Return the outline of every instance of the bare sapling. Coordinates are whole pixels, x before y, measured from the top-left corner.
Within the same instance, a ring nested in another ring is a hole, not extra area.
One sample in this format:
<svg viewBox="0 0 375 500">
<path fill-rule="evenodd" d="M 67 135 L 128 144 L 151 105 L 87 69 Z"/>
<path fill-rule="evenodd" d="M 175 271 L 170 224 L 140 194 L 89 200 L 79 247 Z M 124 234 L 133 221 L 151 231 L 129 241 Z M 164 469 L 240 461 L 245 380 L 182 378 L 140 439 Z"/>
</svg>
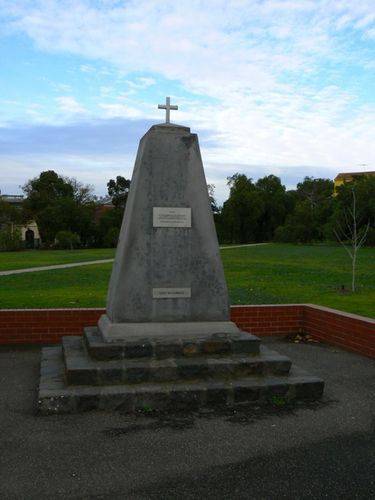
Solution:
<svg viewBox="0 0 375 500">
<path fill-rule="evenodd" d="M 352 204 L 351 208 L 345 209 L 343 212 L 345 221 L 343 223 L 337 222 L 338 228 L 333 230 L 337 239 L 345 249 L 351 259 L 352 269 L 352 283 L 351 287 L 353 293 L 356 289 L 356 268 L 358 251 L 365 242 L 370 226 L 370 222 L 368 222 L 364 228 L 358 229 L 360 221 L 357 213 L 356 202 L 356 196 L 354 188 L 352 190 Z"/>
</svg>

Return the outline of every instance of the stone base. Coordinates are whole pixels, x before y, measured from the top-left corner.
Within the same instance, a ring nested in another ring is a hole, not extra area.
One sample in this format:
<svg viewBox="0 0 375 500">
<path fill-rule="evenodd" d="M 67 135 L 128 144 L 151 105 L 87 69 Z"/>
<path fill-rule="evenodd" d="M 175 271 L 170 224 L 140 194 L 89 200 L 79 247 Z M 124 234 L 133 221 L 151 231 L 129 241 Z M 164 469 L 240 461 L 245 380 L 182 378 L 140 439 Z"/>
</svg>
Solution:
<svg viewBox="0 0 375 500">
<path fill-rule="evenodd" d="M 259 338 L 246 332 L 241 332 L 238 328 L 236 333 L 229 334 L 217 333 L 212 334 L 204 333 L 193 336 L 179 332 L 172 336 L 132 337 L 123 339 L 115 339 L 110 342 L 104 339 L 97 327 L 85 327 L 84 332 L 84 337 L 87 350 L 90 356 L 94 359 L 101 360 L 143 358 L 150 358 L 159 359 L 210 355 L 233 354 L 258 354 L 260 342 Z"/>
<path fill-rule="evenodd" d="M 106 342 L 96 327 L 85 328 L 84 337 L 69 336 L 63 338 L 62 346 L 43 349 L 38 404 L 38 410 L 43 414 L 78 412 L 93 409 L 118 409 L 124 411 L 152 410 L 169 411 L 219 405 L 233 406 L 248 402 L 269 400 L 276 396 L 291 399 L 316 399 L 322 396 L 324 383 L 321 379 L 310 376 L 295 367 L 291 368 L 291 362 L 288 358 L 261 346 L 258 338 L 247 333 L 201 335 L 197 337 L 184 336 L 165 338 L 154 337 L 146 339 Z"/>
<path fill-rule="evenodd" d="M 141 338 L 172 337 L 195 337 L 203 335 L 224 334 L 229 334 L 238 333 L 239 329 L 233 322 L 229 321 L 189 322 L 179 322 L 119 323 L 113 323 L 105 313 L 99 318 L 98 327 L 103 337 L 106 341 L 123 340 L 135 340 Z"/>
<path fill-rule="evenodd" d="M 295 367 L 286 375 L 247 376 L 234 379 L 228 378 L 151 383 L 152 382 L 105 385 L 66 385 L 63 350 L 61 346 L 43 348 L 41 371 L 41 378 L 37 405 L 39 413 L 45 415 L 75 413 L 91 410 L 117 410 L 129 413 L 140 411 L 186 411 L 200 408 L 221 406 L 232 407 L 246 403 L 271 401 L 275 398 L 285 398 L 285 400 L 316 400 L 322 396 L 324 383 L 320 378 L 310 376 L 305 372 Z"/>
</svg>

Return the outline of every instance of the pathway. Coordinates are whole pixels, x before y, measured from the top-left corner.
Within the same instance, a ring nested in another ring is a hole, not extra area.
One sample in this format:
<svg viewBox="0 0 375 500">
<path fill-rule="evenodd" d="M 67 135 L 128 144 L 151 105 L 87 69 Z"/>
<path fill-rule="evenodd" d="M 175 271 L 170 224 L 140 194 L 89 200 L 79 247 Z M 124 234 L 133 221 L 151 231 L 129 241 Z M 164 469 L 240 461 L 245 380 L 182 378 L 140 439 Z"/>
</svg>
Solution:
<svg viewBox="0 0 375 500">
<path fill-rule="evenodd" d="M 71 268 L 90 265 L 109 263 L 113 262 L 113 258 L 105 259 L 79 262 L 53 265 L 36 267 L 19 269 L 13 270 L 0 271 L 0 276 L 4 276 L 18 274 L 33 272 L 46 271 L 50 270 Z M 225 246 L 219 248 L 221 249 L 228 249 L 253 246 L 266 245 L 270 243 L 256 243 L 254 244 L 235 245 L 229 246 Z"/>
<path fill-rule="evenodd" d="M 5 276 L 9 275 L 26 273 L 31 272 L 47 271 L 49 270 L 70 268 L 82 266 L 100 264 L 113 262 L 113 258 L 109 259 L 105 259 L 89 261 L 71 263 L 54 265 L 37 267 L 12 270 L 0 271 L 0 276 Z"/>
</svg>

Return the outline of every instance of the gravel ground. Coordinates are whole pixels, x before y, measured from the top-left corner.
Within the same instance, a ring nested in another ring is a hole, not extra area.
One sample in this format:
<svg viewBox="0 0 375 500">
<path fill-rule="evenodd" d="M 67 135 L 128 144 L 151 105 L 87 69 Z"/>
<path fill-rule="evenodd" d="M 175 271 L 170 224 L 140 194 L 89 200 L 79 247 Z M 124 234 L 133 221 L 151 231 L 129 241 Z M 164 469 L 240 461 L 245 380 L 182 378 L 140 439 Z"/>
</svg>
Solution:
<svg viewBox="0 0 375 500">
<path fill-rule="evenodd" d="M 2 347 L 0 354 L 0 499 L 84 498 L 111 499 L 185 499 L 277 499 L 321 499 L 366 499 L 375 498 L 375 364 L 373 360 L 335 348 L 314 344 L 295 344 L 276 339 L 266 339 L 271 348 L 289 356 L 297 365 L 326 380 L 325 397 L 318 403 L 263 408 L 252 406 L 236 411 L 223 411 L 182 414 L 125 416 L 119 413 L 95 412 L 77 415 L 40 417 L 35 415 L 35 403 L 39 374 L 40 351 L 39 347 L 21 348 Z"/>
</svg>

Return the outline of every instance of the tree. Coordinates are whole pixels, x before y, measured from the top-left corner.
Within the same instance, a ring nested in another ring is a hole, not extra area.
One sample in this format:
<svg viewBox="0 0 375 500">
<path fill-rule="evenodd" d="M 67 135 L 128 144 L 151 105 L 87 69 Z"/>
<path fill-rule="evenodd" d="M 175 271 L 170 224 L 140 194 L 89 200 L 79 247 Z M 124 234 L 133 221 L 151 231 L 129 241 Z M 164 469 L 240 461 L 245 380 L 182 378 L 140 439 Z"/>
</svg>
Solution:
<svg viewBox="0 0 375 500">
<path fill-rule="evenodd" d="M 285 186 L 282 185 L 279 177 L 273 175 L 269 175 L 259 179 L 255 185 L 261 197 L 263 206 L 263 211 L 260 217 L 259 216 L 257 239 L 259 241 L 269 241 L 273 239 L 276 228 L 283 224 L 287 213 L 288 201 Z"/>
<path fill-rule="evenodd" d="M 284 224 L 278 227 L 275 233 L 275 239 L 279 241 L 299 243 L 308 243 L 316 241 L 322 241 L 325 236 L 325 226 L 333 212 L 333 182 L 328 179 L 305 177 L 304 181 L 297 184 L 297 189 L 288 193 L 286 207 L 292 207 L 292 211 L 287 216 Z"/>
<path fill-rule="evenodd" d="M 118 242 L 120 230 L 118 227 L 113 226 L 109 228 L 104 236 L 103 243 L 106 248 L 116 247 Z"/>
<path fill-rule="evenodd" d="M 108 208 L 97 215 L 97 220 L 95 238 L 95 244 L 99 246 L 110 247 L 116 246 L 122 222 L 130 187 L 130 181 L 121 176 L 117 176 L 116 180 L 110 179 L 107 184 L 108 194 L 111 198 L 114 208 Z"/>
<path fill-rule="evenodd" d="M 215 198 L 215 185 L 213 184 L 207 184 L 207 187 L 209 199 L 211 207 L 213 214 L 217 214 L 219 212 L 219 208 L 217 204 L 217 202 Z"/>
<path fill-rule="evenodd" d="M 123 218 L 123 210 L 118 208 L 113 208 L 102 213 L 100 217 L 97 222 L 96 231 L 96 245 L 103 247 L 112 247 L 116 246 Z"/>
<path fill-rule="evenodd" d="M 275 232 L 275 240 L 281 242 L 304 243 L 309 243 L 319 239 L 316 223 L 313 212 L 308 201 L 306 200 L 297 203 L 292 213 L 288 215 L 284 225 L 278 227 Z"/>
<path fill-rule="evenodd" d="M 22 210 L 14 206 L 0 197 L 0 226 L 10 226 L 22 224 L 24 221 L 24 214 Z"/>
<path fill-rule="evenodd" d="M 112 199 L 112 203 L 115 208 L 120 208 L 124 210 L 126 203 L 130 187 L 130 183 L 131 181 L 121 176 L 117 176 L 115 180 L 111 179 L 107 184 L 108 192 Z"/>
<path fill-rule="evenodd" d="M 230 187 L 230 194 L 228 199 L 223 205 L 222 213 L 223 233 L 224 240 L 233 243 L 244 243 L 256 241 L 257 229 L 258 220 L 264 210 L 263 201 L 258 191 L 250 178 L 243 174 L 238 173 L 228 178 L 228 184 Z"/>
<path fill-rule="evenodd" d="M 334 183 L 329 179 L 321 178 L 305 177 L 303 182 L 297 184 L 297 195 L 300 200 L 303 201 L 307 200 L 312 210 L 318 207 L 326 202 L 331 199 L 333 193 L 333 189 Z"/>
<path fill-rule="evenodd" d="M 26 223 L 26 220 L 24 210 L 20 207 L 15 206 L 0 198 L 0 251 L 10 251 L 19 250 L 22 246 L 22 237 L 20 229 L 17 227 Z"/>
<path fill-rule="evenodd" d="M 73 178 L 72 179 L 58 175 L 56 172 L 51 170 L 43 172 L 37 177 L 28 181 L 23 187 L 26 197 L 24 204 L 26 212 L 28 215 L 36 220 L 41 236 L 42 242 L 47 245 L 53 245 L 56 235 L 60 231 L 70 231 L 78 234 L 81 241 L 85 246 L 89 240 L 93 224 L 95 207 L 92 187 L 88 185 L 84 185 Z"/>
<path fill-rule="evenodd" d="M 334 234 L 338 240 L 345 249 L 351 259 L 352 267 L 352 292 L 355 292 L 356 267 L 357 261 L 357 255 L 359 250 L 365 241 L 370 227 L 370 220 L 360 228 L 361 218 L 357 210 L 357 203 L 355 186 L 352 186 L 351 190 L 352 196 L 352 206 L 343 212 L 345 223 L 341 223 L 337 220 L 338 229 L 334 229 Z"/>
</svg>

